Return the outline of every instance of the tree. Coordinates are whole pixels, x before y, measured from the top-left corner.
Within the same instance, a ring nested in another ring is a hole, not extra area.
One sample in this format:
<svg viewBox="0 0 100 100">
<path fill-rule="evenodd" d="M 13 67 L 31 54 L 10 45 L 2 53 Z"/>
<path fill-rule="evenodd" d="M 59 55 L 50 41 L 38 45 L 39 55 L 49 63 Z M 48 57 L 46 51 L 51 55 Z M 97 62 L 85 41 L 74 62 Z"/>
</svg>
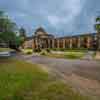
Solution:
<svg viewBox="0 0 100 100">
<path fill-rule="evenodd" d="M 97 34 L 97 39 L 98 49 L 100 52 L 100 17 L 99 15 L 96 19 L 95 30 L 96 28 Z"/>
<path fill-rule="evenodd" d="M 19 47 L 21 42 L 19 41 L 21 41 L 20 37 L 17 36 L 15 31 L 16 31 L 17 26 L 16 23 L 15 23 L 6 15 L 5 15 L 3 11 L 0 11 L 0 40 L 4 41 L 9 47 L 14 48 L 18 48 L 18 45 Z"/>
<path fill-rule="evenodd" d="M 0 11 L 0 32 L 14 32 L 14 31 L 16 28 L 16 23 L 12 22 L 10 18 L 6 15 L 5 15 L 3 11 Z"/>
<path fill-rule="evenodd" d="M 26 36 L 26 30 L 22 27 L 19 29 L 20 37 L 23 37 L 25 40 Z"/>
</svg>

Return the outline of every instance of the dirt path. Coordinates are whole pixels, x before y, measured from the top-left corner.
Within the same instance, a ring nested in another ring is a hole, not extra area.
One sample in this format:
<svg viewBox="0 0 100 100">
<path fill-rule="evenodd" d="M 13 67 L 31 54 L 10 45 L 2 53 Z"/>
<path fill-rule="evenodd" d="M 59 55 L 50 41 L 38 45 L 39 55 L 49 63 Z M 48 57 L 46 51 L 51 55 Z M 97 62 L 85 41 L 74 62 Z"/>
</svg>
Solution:
<svg viewBox="0 0 100 100">
<path fill-rule="evenodd" d="M 50 58 L 42 56 L 21 56 L 20 58 L 30 62 L 33 63 L 45 65 L 48 70 L 49 70 L 55 75 L 59 78 L 66 80 L 67 83 L 75 89 L 86 95 L 90 95 L 93 99 L 94 100 L 100 100 L 100 62 L 95 61 L 91 60 L 70 60 L 62 59 Z"/>
</svg>

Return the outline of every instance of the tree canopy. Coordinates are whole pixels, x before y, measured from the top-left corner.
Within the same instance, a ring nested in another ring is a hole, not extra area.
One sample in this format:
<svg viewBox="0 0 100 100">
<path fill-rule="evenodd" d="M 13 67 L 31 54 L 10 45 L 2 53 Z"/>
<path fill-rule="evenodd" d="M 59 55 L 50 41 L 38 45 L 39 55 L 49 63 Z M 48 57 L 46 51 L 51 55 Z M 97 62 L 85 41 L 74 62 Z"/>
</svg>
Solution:
<svg viewBox="0 0 100 100">
<path fill-rule="evenodd" d="M 3 11 L 0 11 L 0 40 L 4 41 L 8 46 L 14 48 L 18 48 L 19 44 L 20 46 L 21 41 L 20 37 L 16 35 L 16 32 L 15 32 L 17 28 L 16 22 L 15 24 Z"/>
<path fill-rule="evenodd" d="M 100 16 L 98 16 L 97 18 L 96 16 L 96 21 L 95 28 L 98 33 L 100 33 Z"/>
<path fill-rule="evenodd" d="M 22 26 L 19 30 L 19 33 L 20 37 L 26 38 L 26 31 Z"/>
<path fill-rule="evenodd" d="M 97 32 L 97 42 L 99 52 L 100 50 L 100 16 L 98 16 L 97 18 L 96 16 L 96 21 L 95 28 Z"/>
</svg>

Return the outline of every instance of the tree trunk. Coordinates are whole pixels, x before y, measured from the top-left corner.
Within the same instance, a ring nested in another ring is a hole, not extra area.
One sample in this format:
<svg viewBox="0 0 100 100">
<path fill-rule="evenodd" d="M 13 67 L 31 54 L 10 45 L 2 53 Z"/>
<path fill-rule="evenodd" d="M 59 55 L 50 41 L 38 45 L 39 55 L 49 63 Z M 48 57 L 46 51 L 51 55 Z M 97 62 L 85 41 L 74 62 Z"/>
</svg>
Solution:
<svg viewBox="0 0 100 100">
<path fill-rule="evenodd" d="M 100 60 L 100 32 L 98 32 L 97 35 L 97 49 L 95 59 L 96 59 Z"/>
<path fill-rule="evenodd" d="M 98 51 L 100 51 L 100 32 L 98 32 L 97 35 L 97 39 Z"/>
</svg>

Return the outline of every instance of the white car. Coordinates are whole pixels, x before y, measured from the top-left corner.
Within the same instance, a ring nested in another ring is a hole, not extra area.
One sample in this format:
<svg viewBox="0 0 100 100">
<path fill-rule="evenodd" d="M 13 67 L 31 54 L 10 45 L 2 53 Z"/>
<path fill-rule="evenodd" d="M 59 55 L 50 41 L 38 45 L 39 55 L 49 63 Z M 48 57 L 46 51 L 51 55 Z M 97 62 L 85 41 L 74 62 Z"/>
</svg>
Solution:
<svg viewBox="0 0 100 100">
<path fill-rule="evenodd" d="M 9 57 L 11 55 L 9 51 L 5 51 L 7 52 L 0 52 L 0 57 Z"/>
</svg>

